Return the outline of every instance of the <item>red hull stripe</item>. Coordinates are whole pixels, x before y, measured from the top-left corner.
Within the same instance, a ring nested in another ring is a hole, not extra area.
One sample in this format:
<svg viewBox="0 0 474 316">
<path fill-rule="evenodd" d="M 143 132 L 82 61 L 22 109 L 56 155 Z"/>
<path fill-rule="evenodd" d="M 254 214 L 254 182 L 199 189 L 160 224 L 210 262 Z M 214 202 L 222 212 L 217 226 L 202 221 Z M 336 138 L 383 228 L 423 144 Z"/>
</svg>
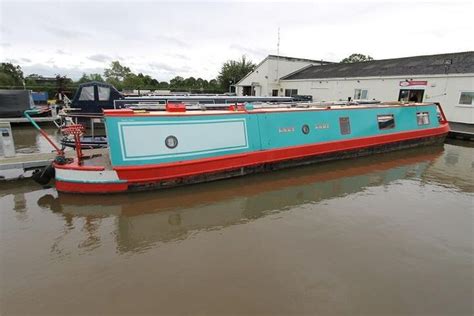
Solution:
<svg viewBox="0 0 474 316">
<path fill-rule="evenodd" d="M 103 193 L 122 192 L 128 189 L 128 183 L 91 183 L 69 182 L 56 180 L 55 184 L 57 190 L 61 192 L 80 193 Z"/>
<path fill-rule="evenodd" d="M 448 124 L 444 124 L 437 128 L 383 135 L 339 141 L 329 142 L 303 146 L 298 146 L 280 149 L 253 152 L 243 154 L 231 155 L 215 158 L 208 158 L 183 162 L 140 166 L 115 167 L 119 178 L 128 182 L 150 182 L 190 176 L 206 173 L 216 172 L 265 163 L 301 158 L 309 156 L 320 155 L 342 151 L 358 149 L 401 141 L 447 134 L 449 130 Z"/>
</svg>

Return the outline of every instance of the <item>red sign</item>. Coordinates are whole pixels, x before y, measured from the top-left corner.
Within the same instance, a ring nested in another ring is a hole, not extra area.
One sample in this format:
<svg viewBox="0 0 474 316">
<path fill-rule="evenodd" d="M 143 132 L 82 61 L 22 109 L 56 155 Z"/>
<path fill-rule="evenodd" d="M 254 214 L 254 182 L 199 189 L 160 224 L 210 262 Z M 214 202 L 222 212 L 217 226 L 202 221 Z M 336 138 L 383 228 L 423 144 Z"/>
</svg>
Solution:
<svg viewBox="0 0 474 316">
<path fill-rule="evenodd" d="M 428 82 L 429 81 L 419 81 L 412 80 L 408 81 L 401 81 L 399 84 L 399 85 L 404 87 L 409 86 L 421 86 L 419 85 L 426 86 Z"/>
</svg>

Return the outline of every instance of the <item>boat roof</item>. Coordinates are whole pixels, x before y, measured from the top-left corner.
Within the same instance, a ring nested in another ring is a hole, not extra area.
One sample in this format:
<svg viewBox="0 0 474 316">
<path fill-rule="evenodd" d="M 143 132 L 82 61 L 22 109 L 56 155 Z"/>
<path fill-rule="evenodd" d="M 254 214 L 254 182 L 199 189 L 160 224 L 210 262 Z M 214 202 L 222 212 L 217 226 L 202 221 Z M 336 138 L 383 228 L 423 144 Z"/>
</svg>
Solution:
<svg viewBox="0 0 474 316">
<path fill-rule="evenodd" d="M 245 106 L 235 107 L 231 106 L 226 110 L 221 109 L 217 110 L 207 110 L 203 109 L 199 110 L 184 111 L 176 112 L 172 111 L 136 110 L 128 108 L 126 109 L 104 110 L 104 116 L 135 116 L 139 117 L 148 116 L 187 116 L 210 115 L 222 115 L 245 114 L 270 113 L 277 112 L 284 112 L 315 111 L 340 110 L 354 109 L 375 108 L 411 107 L 412 106 L 426 106 L 433 105 L 433 103 L 413 103 L 391 102 L 387 102 L 371 104 L 351 104 L 347 105 L 343 104 L 325 104 L 321 102 L 317 103 L 304 103 L 295 105 L 293 104 L 273 104 L 270 106 L 266 106 L 250 108 L 245 108 Z"/>
</svg>

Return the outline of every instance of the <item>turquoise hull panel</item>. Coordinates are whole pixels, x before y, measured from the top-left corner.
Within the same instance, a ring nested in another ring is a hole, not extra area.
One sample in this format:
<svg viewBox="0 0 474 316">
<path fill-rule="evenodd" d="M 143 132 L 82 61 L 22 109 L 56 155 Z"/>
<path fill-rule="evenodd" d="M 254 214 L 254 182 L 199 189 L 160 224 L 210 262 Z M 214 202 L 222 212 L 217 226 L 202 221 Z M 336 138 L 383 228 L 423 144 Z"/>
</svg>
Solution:
<svg viewBox="0 0 474 316">
<path fill-rule="evenodd" d="M 260 112 L 225 115 L 215 115 L 211 114 L 174 116 L 169 115 L 149 116 L 114 116 L 106 117 L 106 124 L 112 166 L 134 166 L 159 164 L 218 157 L 226 155 L 307 145 L 324 142 L 332 142 L 350 139 L 376 136 L 439 127 L 436 105 L 418 106 L 406 106 L 338 109 L 330 110 L 299 110 L 280 112 Z M 379 129 L 377 117 L 381 115 L 394 115 L 396 127 L 384 130 Z M 341 134 L 340 118 L 349 118 L 350 133 L 345 135 Z M 417 112 L 429 112 L 429 124 L 418 125 Z"/>
</svg>

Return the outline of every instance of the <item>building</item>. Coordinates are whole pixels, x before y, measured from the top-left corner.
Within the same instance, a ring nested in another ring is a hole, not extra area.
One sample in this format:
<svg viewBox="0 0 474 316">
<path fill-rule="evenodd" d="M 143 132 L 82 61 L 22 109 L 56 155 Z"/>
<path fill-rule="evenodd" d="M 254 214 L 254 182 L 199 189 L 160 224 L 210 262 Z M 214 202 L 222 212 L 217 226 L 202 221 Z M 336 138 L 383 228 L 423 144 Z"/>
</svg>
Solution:
<svg viewBox="0 0 474 316">
<path fill-rule="evenodd" d="M 329 62 L 318 60 L 314 60 L 273 55 L 269 55 L 261 62 L 256 66 L 255 70 L 248 74 L 235 85 L 236 91 L 235 91 L 238 96 L 290 96 L 294 95 L 293 91 L 285 91 L 281 89 L 279 80 L 280 78 L 305 67 L 314 65 L 315 66 L 330 64 Z"/>
<path fill-rule="evenodd" d="M 465 52 L 401 58 L 380 60 L 347 64 L 335 63 L 315 66 L 309 65 L 294 72 L 280 78 L 281 89 L 300 95 L 311 95 L 314 101 L 330 101 L 354 99 L 373 99 L 384 101 L 440 102 L 450 123 L 452 130 L 462 130 L 474 135 L 474 52 Z"/>
</svg>

